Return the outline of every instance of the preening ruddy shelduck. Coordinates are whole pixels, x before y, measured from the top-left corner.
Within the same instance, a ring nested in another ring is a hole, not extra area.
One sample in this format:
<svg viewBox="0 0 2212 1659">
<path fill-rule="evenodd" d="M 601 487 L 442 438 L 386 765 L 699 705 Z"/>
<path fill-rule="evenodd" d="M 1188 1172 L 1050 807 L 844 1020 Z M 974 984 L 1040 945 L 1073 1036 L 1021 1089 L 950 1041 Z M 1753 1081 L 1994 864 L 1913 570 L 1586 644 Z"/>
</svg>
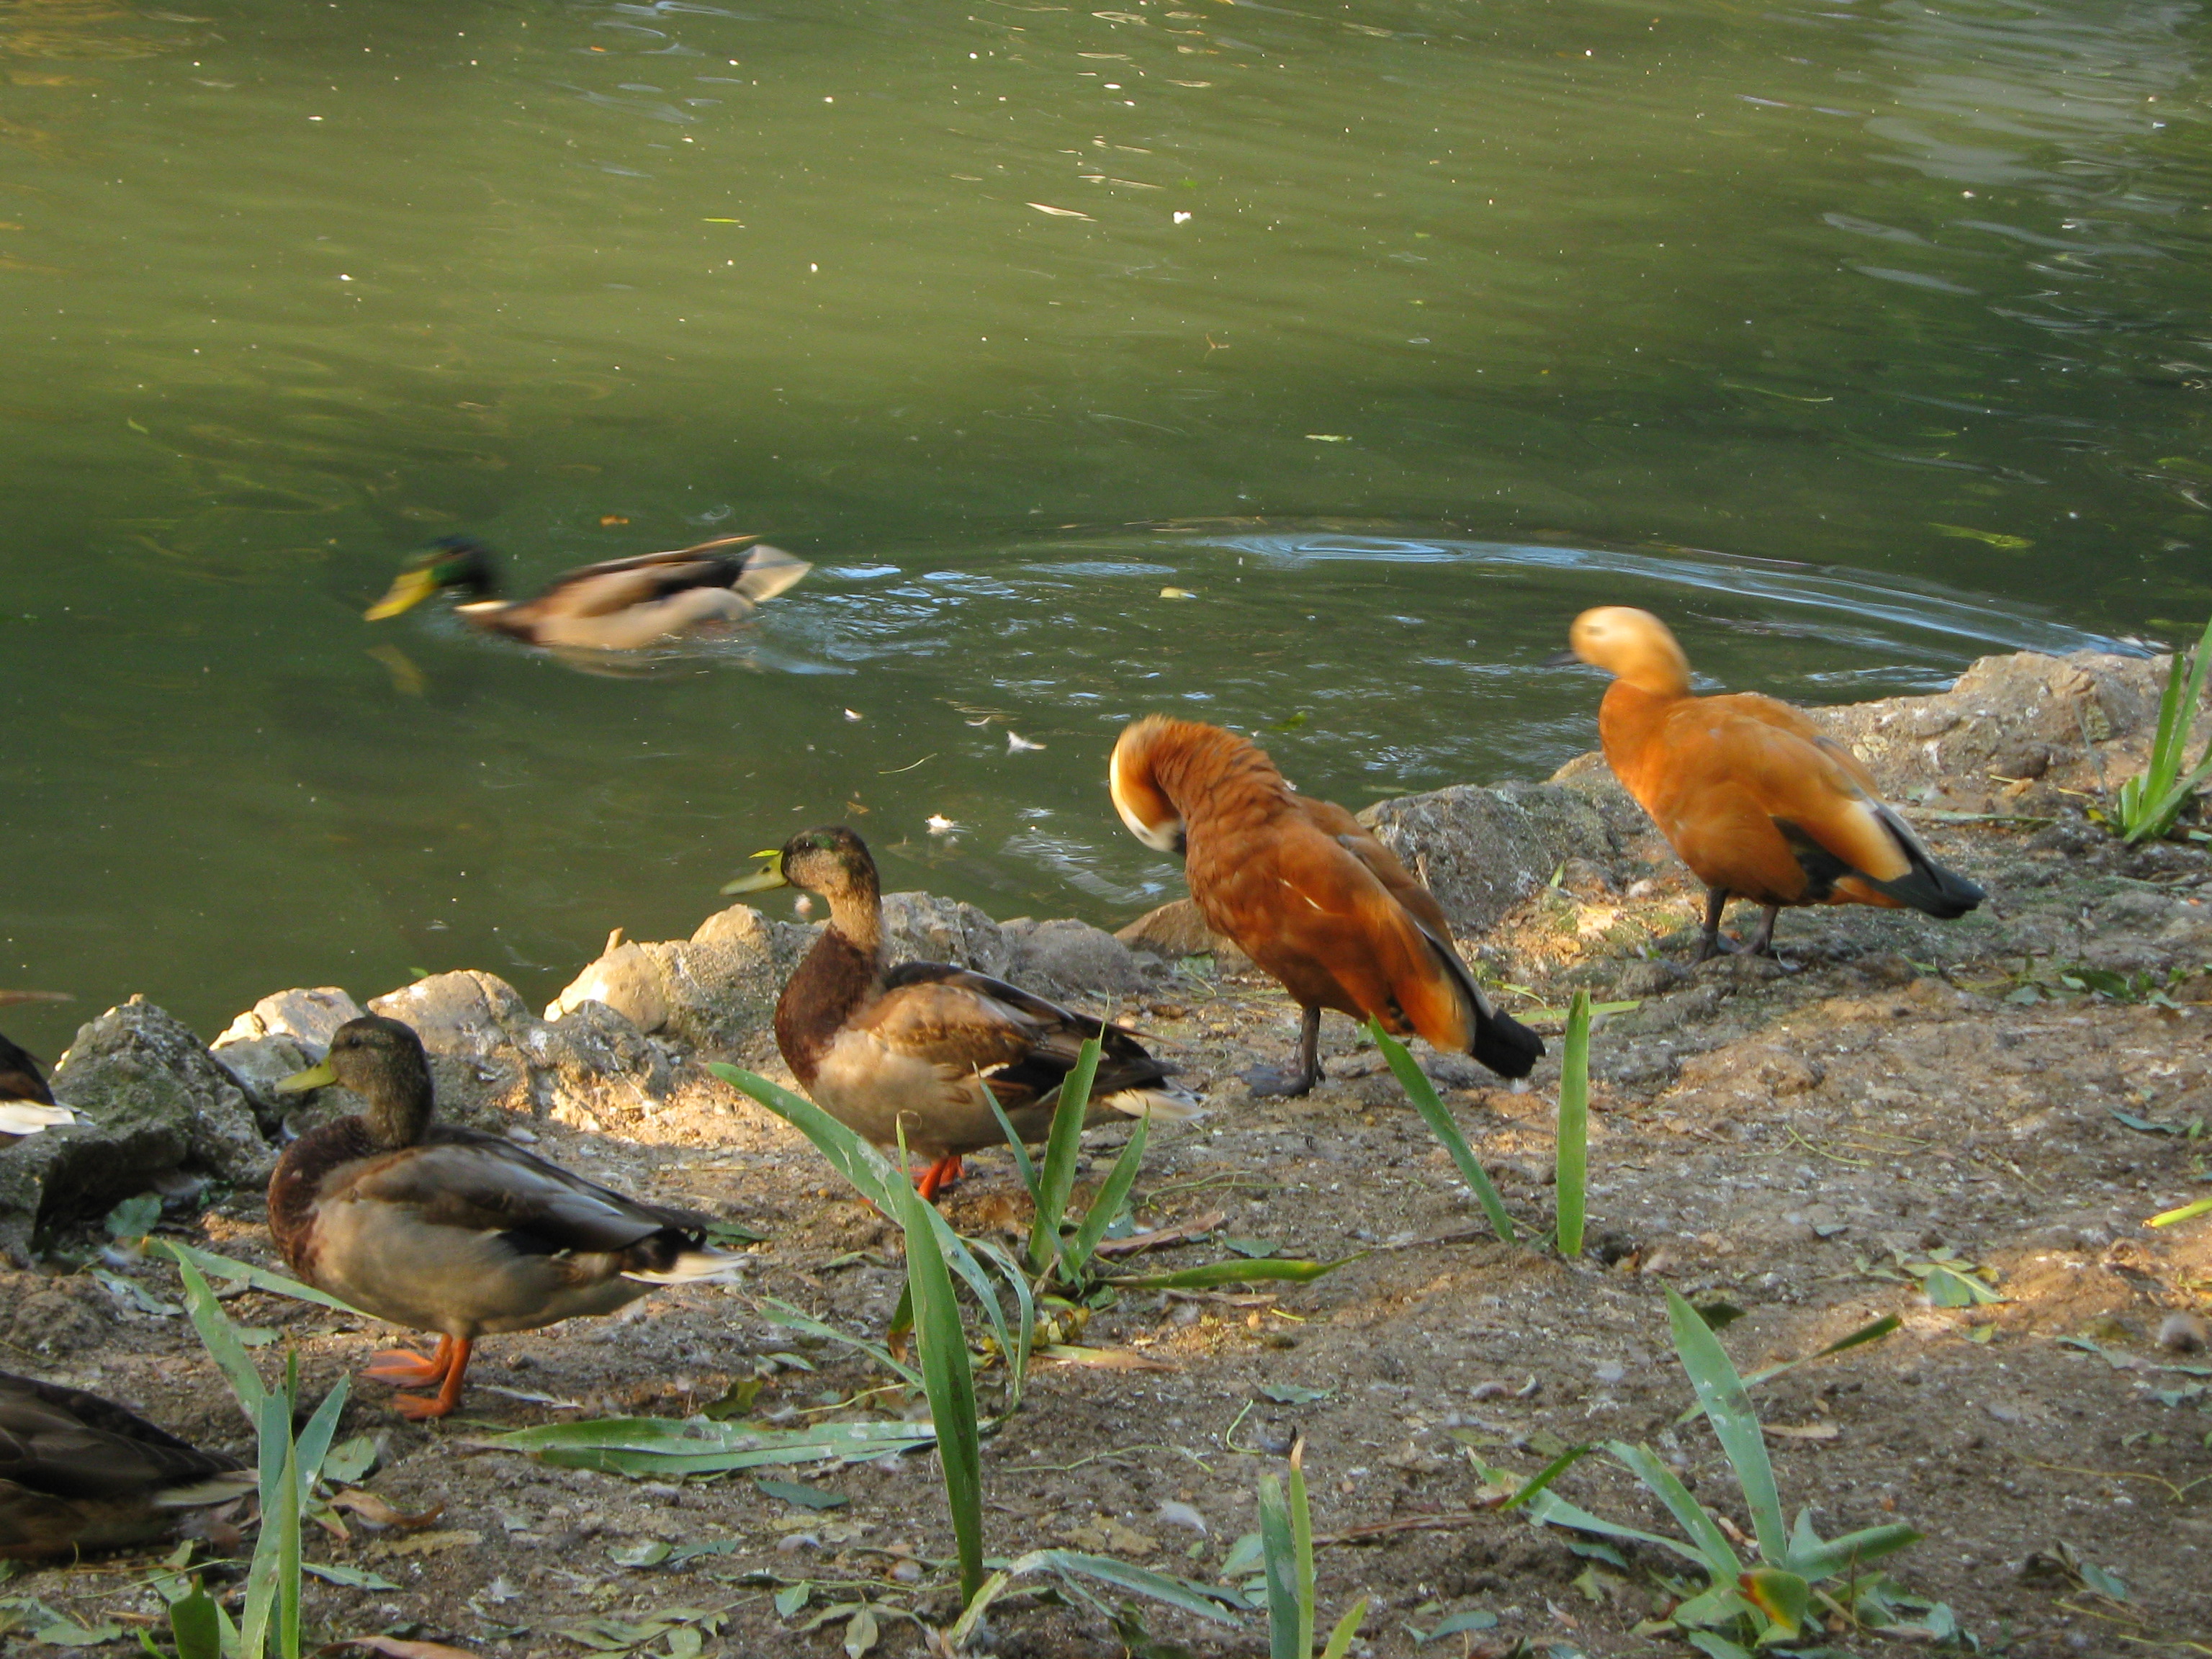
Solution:
<svg viewBox="0 0 2212 1659">
<path fill-rule="evenodd" d="M 1062 1085 L 1085 1039 L 1100 1038 L 1103 1048 L 1086 1122 L 1103 1121 L 1116 1114 L 1176 1121 L 1200 1115 L 1196 1099 L 1165 1082 L 1176 1068 L 1154 1057 L 1122 1026 L 1079 1014 L 994 977 L 948 964 L 915 961 L 891 966 L 885 957 L 878 874 L 866 845 L 849 828 L 833 826 L 800 831 L 779 849 L 757 854 L 767 866 L 723 887 L 726 895 L 793 885 L 822 895 L 830 907 L 829 923 L 780 995 L 774 1021 L 779 1049 L 814 1103 L 878 1146 L 894 1150 L 902 1130 L 908 1151 L 930 1161 L 915 1184 L 925 1199 L 959 1176 L 963 1154 L 1006 1143 L 992 1098 L 1025 1142 L 1048 1137 Z"/>
<path fill-rule="evenodd" d="M 1757 693 L 1693 696 L 1686 656 L 1664 623 L 1639 609 L 1610 605 L 1584 611 L 1571 626 L 1572 654 L 1615 675 L 1600 708 L 1600 732 L 1607 763 L 1709 891 L 1698 961 L 1720 951 L 1719 923 L 1730 896 L 1747 897 L 1765 908 L 1759 927 L 1741 950 L 1770 955 L 1776 918 L 1782 906 L 1848 903 L 1913 908 L 1942 920 L 1965 915 L 1986 897 L 1980 886 L 1935 861 L 1909 825 L 1881 799 L 1875 781 L 1857 758 L 1792 706 Z"/>
<path fill-rule="evenodd" d="M 1146 845 L 1183 856 L 1189 892 L 1208 923 L 1283 983 L 1304 1011 L 1297 1068 L 1285 1073 L 1261 1068 L 1246 1075 L 1255 1094 L 1302 1096 L 1319 1079 L 1319 1014 L 1326 1007 L 1360 1018 L 1374 1016 L 1394 1035 L 1419 1034 L 1439 1048 L 1467 1053 L 1501 1076 L 1526 1077 L 1545 1050 L 1536 1034 L 1493 1007 L 1462 961 L 1438 902 L 1387 847 L 1342 807 L 1294 792 L 1264 751 L 1244 738 L 1210 725 L 1151 715 L 1125 728 L 1113 752 L 1109 788 L 1123 823 Z"/>
</svg>

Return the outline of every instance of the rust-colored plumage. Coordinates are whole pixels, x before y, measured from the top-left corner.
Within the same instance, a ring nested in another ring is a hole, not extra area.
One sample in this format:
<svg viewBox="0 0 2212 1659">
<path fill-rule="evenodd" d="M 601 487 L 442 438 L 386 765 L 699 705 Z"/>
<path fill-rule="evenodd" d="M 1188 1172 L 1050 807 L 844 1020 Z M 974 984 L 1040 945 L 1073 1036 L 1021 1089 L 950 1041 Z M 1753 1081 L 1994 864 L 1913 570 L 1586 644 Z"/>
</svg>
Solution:
<svg viewBox="0 0 2212 1659">
<path fill-rule="evenodd" d="M 1341 806 L 1296 793 L 1258 746 L 1219 727 L 1152 715 L 1127 727 L 1114 750 L 1109 789 L 1125 824 L 1148 846 L 1183 854 L 1190 894 L 1212 929 L 1230 938 L 1283 984 L 1304 1011 L 1299 1068 L 1291 1075 L 1253 1074 L 1259 1092 L 1304 1094 L 1318 1078 L 1318 1013 L 1326 1007 L 1360 1018 L 1374 1016 L 1395 1035 L 1419 1033 L 1437 1047 L 1468 1053 L 1504 1076 L 1525 1077 L 1544 1050 L 1536 1035 L 1492 1007 L 1457 955 L 1441 907 L 1397 858 Z"/>
<path fill-rule="evenodd" d="M 1986 896 L 1978 885 L 1934 861 L 1907 823 L 1881 799 L 1875 781 L 1854 756 L 1789 704 L 1756 693 L 1693 696 L 1686 657 L 1661 620 L 1633 607 L 1607 606 L 1584 611 L 1572 625 L 1572 653 L 1616 676 L 1600 708 L 1600 732 L 1606 760 L 1710 893 L 1698 960 L 1719 951 L 1718 924 L 1729 896 L 1751 898 L 1766 911 L 1746 950 L 1770 952 L 1775 919 L 1783 906 L 1844 903 L 1914 908 L 1943 920 L 1965 915 Z"/>
</svg>

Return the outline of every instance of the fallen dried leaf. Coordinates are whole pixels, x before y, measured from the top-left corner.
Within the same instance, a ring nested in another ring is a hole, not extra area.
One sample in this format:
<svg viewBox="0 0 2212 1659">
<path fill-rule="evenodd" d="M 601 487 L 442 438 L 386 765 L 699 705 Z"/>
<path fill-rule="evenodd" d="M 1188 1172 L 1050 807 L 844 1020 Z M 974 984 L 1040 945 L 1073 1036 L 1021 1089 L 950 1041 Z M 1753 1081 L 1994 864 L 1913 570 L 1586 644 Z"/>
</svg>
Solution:
<svg viewBox="0 0 2212 1659">
<path fill-rule="evenodd" d="M 408 1515 L 398 1510 L 380 1496 L 360 1488 L 345 1488 L 331 1498 L 329 1507 L 354 1513 L 371 1526 L 395 1528 L 404 1530 L 419 1530 L 431 1525 L 444 1513 L 442 1502 L 421 1513 Z"/>
<path fill-rule="evenodd" d="M 474 1547 L 483 1542 L 483 1533 L 471 1529 L 447 1529 L 381 1540 L 371 1546 L 367 1554 L 372 1559 L 389 1559 L 396 1556 L 431 1554 L 458 1548 Z"/>
<path fill-rule="evenodd" d="M 316 1650 L 319 1656 L 348 1647 L 364 1649 L 386 1656 L 390 1659 L 477 1659 L 472 1651 L 438 1643 L 401 1639 L 384 1635 L 365 1635 L 341 1639 Z"/>
</svg>

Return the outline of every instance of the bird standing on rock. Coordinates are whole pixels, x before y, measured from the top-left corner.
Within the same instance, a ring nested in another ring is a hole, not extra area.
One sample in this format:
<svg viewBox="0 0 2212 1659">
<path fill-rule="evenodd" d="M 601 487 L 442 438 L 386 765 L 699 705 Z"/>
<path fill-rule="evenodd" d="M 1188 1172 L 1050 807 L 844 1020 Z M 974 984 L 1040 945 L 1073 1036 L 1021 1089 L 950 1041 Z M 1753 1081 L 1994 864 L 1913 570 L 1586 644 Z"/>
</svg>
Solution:
<svg viewBox="0 0 2212 1659">
<path fill-rule="evenodd" d="M 1125 728 L 1113 751 L 1109 788 L 1123 823 L 1146 845 L 1183 856 L 1190 895 L 1208 923 L 1282 982 L 1304 1010 L 1297 1068 L 1286 1073 L 1259 1069 L 1246 1075 L 1255 1094 L 1302 1096 L 1319 1079 L 1318 1024 L 1322 1008 L 1377 1020 L 1394 1035 L 1419 1034 L 1439 1048 L 1466 1053 L 1505 1078 L 1526 1077 L 1545 1050 L 1536 1034 L 1493 1007 L 1459 957 L 1445 916 L 1431 894 L 1363 824 L 1340 805 L 1296 793 L 1264 751 L 1243 737 L 1209 725 L 1151 715 Z"/>
<path fill-rule="evenodd" d="M 1987 896 L 1978 885 L 1935 861 L 1909 825 L 1881 799 L 1875 781 L 1858 759 L 1791 705 L 1757 693 L 1692 696 L 1687 659 L 1666 624 L 1642 609 L 1608 605 L 1583 611 L 1571 625 L 1571 653 L 1616 676 L 1600 705 L 1600 732 L 1606 761 L 1709 892 L 1697 961 L 1724 950 L 1717 931 L 1729 898 L 1741 896 L 1765 907 L 1763 920 L 1741 951 L 1771 955 L 1775 921 L 1783 906 L 1850 903 L 1917 909 L 1946 921 L 1973 910 Z"/>
<path fill-rule="evenodd" d="M 767 867 L 726 884 L 725 895 L 795 885 L 821 895 L 830 903 L 830 921 L 779 997 L 774 1024 L 779 1048 L 799 1083 L 818 1106 L 881 1148 L 895 1148 L 902 1130 L 908 1151 L 931 1161 L 915 1185 L 926 1200 L 960 1176 L 963 1154 L 1005 1143 L 992 1099 L 1025 1142 L 1048 1137 L 1062 1085 L 1086 1038 L 1103 1043 L 1087 1122 L 1120 1115 L 1175 1121 L 1199 1115 L 1196 1099 L 1165 1083 L 1176 1068 L 1155 1058 L 1123 1027 L 1079 1015 L 1006 982 L 964 969 L 930 962 L 885 963 L 878 874 L 865 843 L 848 828 L 832 826 L 801 831 L 778 850 L 760 854 Z"/>
<path fill-rule="evenodd" d="M 750 536 L 734 536 L 684 549 L 594 564 L 564 573 L 533 599 L 514 602 L 499 599 L 492 554 L 483 544 L 466 538 L 448 538 L 410 560 L 383 599 L 364 613 L 367 621 L 387 620 L 448 587 L 469 596 L 456 610 L 472 626 L 544 647 L 619 650 L 648 647 L 750 617 L 762 601 L 781 593 L 805 576 L 811 565 Z"/>
<path fill-rule="evenodd" d="M 273 1171 L 269 1193 L 270 1229 L 289 1264 L 302 1279 L 382 1320 L 441 1334 L 432 1357 L 399 1351 L 380 1355 L 365 1374 L 379 1381 L 439 1388 L 434 1398 L 400 1394 L 393 1403 L 407 1418 L 444 1417 L 458 1404 L 475 1340 L 483 1334 L 532 1329 L 578 1316 L 610 1314 L 659 1285 L 728 1279 L 740 1258 L 705 1243 L 706 1218 L 630 1200 L 550 1164 L 498 1135 L 433 1121 L 434 1091 L 419 1037 L 402 1022 L 371 1015 L 347 1022 L 334 1032 L 325 1063 L 284 1079 L 278 1089 L 295 1093 L 335 1082 L 367 1098 L 368 1113 L 329 1121 L 291 1144 Z"/>
<path fill-rule="evenodd" d="M 162 1536 L 185 1510 L 227 1503 L 254 1489 L 256 1477 L 234 1457 L 198 1449 L 108 1400 L 76 1389 L 0 1371 L 0 1559 L 65 1555 L 133 1544 Z"/>
</svg>

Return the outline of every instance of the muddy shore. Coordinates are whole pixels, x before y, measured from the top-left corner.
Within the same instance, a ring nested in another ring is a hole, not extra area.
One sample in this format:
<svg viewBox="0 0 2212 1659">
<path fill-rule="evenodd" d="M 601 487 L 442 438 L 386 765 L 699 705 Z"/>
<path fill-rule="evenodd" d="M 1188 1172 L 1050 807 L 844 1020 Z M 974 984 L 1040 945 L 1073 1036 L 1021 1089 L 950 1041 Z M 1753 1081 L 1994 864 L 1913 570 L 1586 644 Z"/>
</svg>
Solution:
<svg viewBox="0 0 2212 1659">
<path fill-rule="evenodd" d="M 2212 1354 L 2196 1346 L 2212 1302 L 2212 1218 L 2152 1231 L 2146 1218 L 2212 1193 L 2212 849 L 2195 841 L 2127 848 L 2086 815 L 2139 762 L 2163 664 L 2026 656 L 1987 659 L 1949 693 L 1826 712 L 1937 851 L 1992 896 L 1963 921 L 1846 908 L 1784 914 L 1778 960 L 1686 963 L 1698 893 L 1594 757 L 1546 783 L 1436 792 L 1369 811 L 1447 904 L 1473 962 L 1538 1028 L 1579 987 L 1616 1004 L 1593 1034 L 1591 1251 L 1577 1261 L 1496 1242 L 1448 1159 L 1349 1021 L 1324 1022 L 1325 1083 L 1303 1101 L 1253 1100 L 1237 1073 L 1288 1057 L 1297 1012 L 1279 991 L 1172 911 L 1111 938 L 1071 922 L 1002 922 L 926 895 L 897 901 L 893 932 L 916 953 L 974 962 L 1155 1032 L 1212 1109 L 1202 1122 L 1157 1131 L 1135 1195 L 1140 1227 L 1188 1226 L 1346 1265 L 1304 1286 L 1126 1296 L 1081 1333 L 1146 1369 L 1048 1364 L 984 1456 L 992 1553 L 1067 1544 L 1207 1579 L 1255 1522 L 1255 1485 L 1304 1435 L 1326 1623 L 1359 1594 L 1371 1598 L 1357 1654 L 1691 1651 L 1631 1633 L 1657 1606 L 1647 1561 L 1595 1562 L 1566 1534 L 1482 1510 L 1481 1461 L 1530 1474 L 1564 1443 L 1647 1441 L 1736 1526 L 1750 1524 L 1671 1352 L 1662 1287 L 1742 1310 L 1723 1338 L 1741 1370 L 1802 1356 L 1887 1313 L 1904 1322 L 1887 1340 L 1796 1370 L 1757 1390 L 1787 1509 L 1809 1505 L 1823 1534 L 1902 1518 L 1926 1536 L 1885 1565 L 1990 1650 L 2039 1659 L 2212 1638 Z M 669 1291 L 610 1319 L 486 1342 L 462 1414 L 441 1426 L 403 1424 L 365 1384 L 340 1430 L 382 1442 L 368 1490 L 434 1524 L 317 1538 L 311 1556 L 373 1572 L 393 1589 L 311 1584 L 307 1613 L 323 1637 L 390 1632 L 507 1656 L 836 1654 L 855 1632 L 813 1614 L 860 1598 L 875 1606 L 878 1653 L 912 1653 L 955 1609 L 942 1503 L 927 1455 L 821 1473 L 822 1509 L 764 1494 L 749 1479 L 647 1484 L 471 1447 L 488 1431 L 606 1414 L 687 1415 L 761 1376 L 754 1413 L 824 1412 L 883 1382 L 867 1362 L 767 1323 L 763 1296 L 873 1336 L 899 1294 L 896 1233 L 853 1200 L 805 1142 L 703 1072 L 726 1055 L 785 1080 L 763 1020 L 805 927 L 740 907 L 665 945 L 618 940 L 542 1018 L 489 975 L 446 975 L 374 1001 L 425 1030 L 447 1110 L 534 1137 L 538 1151 L 617 1187 L 721 1214 L 760 1235 L 742 1285 Z M 259 1192 L 282 1105 L 267 1088 L 354 1004 L 305 991 L 271 997 L 207 1048 L 143 1002 L 88 1024 L 56 1085 L 101 1121 L 79 1152 L 0 1150 L 0 1242 L 34 1264 L 0 1272 L 0 1367 L 106 1392 L 194 1440 L 251 1455 L 250 1440 L 155 1261 L 60 1270 L 95 1249 L 100 1211 L 163 1172 L 175 1236 L 235 1258 L 272 1263 Z M 1558 1060 L 1520 1087 L 1419 1050 L 1525 1231 L 1549 1225 Z M 390 1328 L 250 1291 L 228 1305 L 298 1356 L 312 1396 L 392 1340 Z M 0 1583 L 0 1595 L 131 1629 L 156 1614 L 143 1558 L 114 1558 Z M 995 1651 L 1045 1658 L 1127 1650 L 1096 1613 L 1023 1595 L 994 1614 Z M 1026 1231 L 1028 1206 L 1006 1159 L 983 1158 L 945 1204 L 963 1232 Z M 1625 1471 L 1594 1455 L 1559 1484 L 1584 1510 L 1659 1531 L 1666 1517 Z M 1265 1638 L 1146 1607 L 1152 1636 L 1209 1656 L 1263 1652 Z M 2000 1300 L 1934 1306 L 1922 1283 L 1930 1263 L 1982 1269 Z M 728 1551 L 634 1567 L 647 1544 L 714 1541 Z M 1474 1611 L 1496 1623 L 1420 1647 L 1414 1633 Z M 804 1581 L 823 1587 L 787 1618 L 771 1596 Z M 1226 1254 L 1200 1242 L 1158 1258 L 1176 1267 Z M 2117 1577 L 2126 1595 L 2097 1595 L 2082 1564 Z M 1883 1638 L 1844 1634 L 1837 1651 L 1884 1651 Z M 1094 1179 L 1121 1135 L 1091 1138 Z"/>
</svg>

